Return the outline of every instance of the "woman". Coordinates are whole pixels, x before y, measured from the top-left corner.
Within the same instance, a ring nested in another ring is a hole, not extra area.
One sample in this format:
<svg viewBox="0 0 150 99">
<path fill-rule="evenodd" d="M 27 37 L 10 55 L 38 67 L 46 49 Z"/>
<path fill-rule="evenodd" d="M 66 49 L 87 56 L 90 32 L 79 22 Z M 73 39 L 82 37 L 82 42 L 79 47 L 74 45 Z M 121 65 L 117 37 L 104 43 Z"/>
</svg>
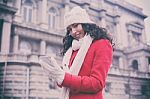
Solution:
<svg viewBox="0 0 150 99">
<path fill-rule="evenodd" d="M 107 35 L 106 30 L 97 26 L 95 23 L 90 20 L 89 16 L 85 10 L 78 6 L 76 7 L 75 7 L 69 12 L 65 15 L 65 24 L 67 31 L 66 35 L 63 40 L 63 53 L 64 57 L 63 59 L 62 66 L 58 65 L 54 58 L 50 57 L 46 58 L 41 58 L 40 62 L 42 67 L 46 70 L 47 70 L 51 78 L 55 79 L 58 84 L 62 86 L 62 94 L 60 98 L 61 99 L 103 99 L 102 95 L 102 91 L 105 85 L 106 77 L 112 61 L 112 53 L 113 51 L 112 46 L 112 42 L 111 38 Z"/>
</svg>

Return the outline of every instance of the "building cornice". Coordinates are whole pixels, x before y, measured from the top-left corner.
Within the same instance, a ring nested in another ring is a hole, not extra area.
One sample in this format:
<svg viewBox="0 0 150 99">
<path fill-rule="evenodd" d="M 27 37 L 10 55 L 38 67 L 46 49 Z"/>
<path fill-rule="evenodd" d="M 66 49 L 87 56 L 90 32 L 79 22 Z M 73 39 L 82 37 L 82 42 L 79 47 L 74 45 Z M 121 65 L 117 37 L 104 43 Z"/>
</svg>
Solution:
<svg viewBox="0 0 150 99">
<path fill-rule="evenodd" d="M 60 45 L 62 45 L 62 40 L 64 36 L 57 34 L 52 33 L 45 30 L 44 32 L 44 30 L 28 27 L 27 27 L 20 25 L 16 24 L 18 23 L 13 23 L 14 27 L 13 33 L 17 35 L 19 35 L 23 37 L 26 37 L 38 40 L 45 40 L 45 41 Z"/>
<path fill-rule="evenodd" d="M 108 2 L 114 5 L 116 5 L 122 8 L 132 12 L 133 13 L 138 15 L 142 17 L 142 18 L 146 18 L 147 17 L 144 13 L 143 15 L 142 8 L 140 8 L 127 2 L 124 0 L 105 0 L 105 2 Z"/>
<path fill-rule="evenodd" d="M 17 10 L 17 8 L 9 6 L 3 3 L 0 3 L 0 8 L 1 12 L 2 12 L 8 13 L 15 14 Z"/>
<path fill-rule="evenodd" d="M 124 50 L 125 55 L 126 54 L 130 54 L 137 53 L 143 51 L 144 52 L 148 52 L 149 54 L 150 50 L 150 46 L 145 44 L 141 44 L 131 48 L 129 47 Z"/>
</svg>

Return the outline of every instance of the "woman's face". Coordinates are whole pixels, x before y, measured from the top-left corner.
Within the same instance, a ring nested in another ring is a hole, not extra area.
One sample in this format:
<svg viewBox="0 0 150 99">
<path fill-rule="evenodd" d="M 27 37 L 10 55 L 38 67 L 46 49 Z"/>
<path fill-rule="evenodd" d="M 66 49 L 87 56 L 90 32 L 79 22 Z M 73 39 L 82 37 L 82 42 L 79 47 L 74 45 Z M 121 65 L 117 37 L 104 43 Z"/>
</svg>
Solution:
<svg viewBox="0 0 150 99">
<path fill-rule="evenodd" d="M 73 24 L 69 26 L 68 26 L 67 30 L 69 31 L 71 36 L 76 39 L 78 40 L 84 37 L 85 33 L 85 32 L 82 27 L 82 25 L 78 23 L 75 23 Z"/>
</svg>

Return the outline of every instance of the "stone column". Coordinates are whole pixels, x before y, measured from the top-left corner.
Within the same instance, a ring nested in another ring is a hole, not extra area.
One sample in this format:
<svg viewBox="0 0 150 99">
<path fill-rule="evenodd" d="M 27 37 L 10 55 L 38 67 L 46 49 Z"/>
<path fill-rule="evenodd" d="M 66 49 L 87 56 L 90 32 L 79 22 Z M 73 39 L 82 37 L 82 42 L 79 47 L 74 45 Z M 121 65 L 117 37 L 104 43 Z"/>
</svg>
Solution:
<svg viewBox="0 0 150 99">
<path fill-rule="evenodd" d="M 101 23 L 101 27 L 106 28 L 106 18 L 105 20 L 106 14 L 106 10 L 103 9 L 100 13 Z"/>
<path fill-rule="evenodd" d="M 10 45 L 10 41 L 11 27 L 11 22 L 6 21 L 5 20 L 3 24 L 2 37 L 1 50 L 2 53 L 8 54 L 9 52 Z"/>
<path fill-rule="evenodd" d="M 122 44 L 123 41 L 122 36 L 123 38 L 122 33 L 120 23 L 120 16 L 116 16 L 115 20 L 116 28 L 116 32 L 117 44 L 120 49 L 124 48 L 123 47 L 123 42 Z"/>
<path fill-rule="evenodd" d="M 70 11 L 70 7 L 69 4 L 70 0 L 65 0 L 64 3 L 65 7 L 64 8 L 64 14 Z M 63 28 L 65 28 L 64 20 L 64 16 L 63 14 L 63 19 L 62 24 L 63 22 Z"/>
<path fill-rule="evenodd" d="M 48 27 L 47 14 L 47 0 L 42 0 L 41 5 L 41 13 L 40 17 L 41 15 L 41 20 L 40 25 L 42 28 L 47 29 Z"/>
<path fill-rule="evenodd" d="M 133 31 L 129 30 L 128 35 L 128 39 L 127 44 L 128 42 L 127 46 L 131 47 L 134 43 L 134 39 L 132 37 L 132 32 Z"/>
<path fill-rule="evenodd" d="M 141 38 L 143 43 L 146 43 L 147 41 L 148 36 L 146 39 L 146 35 L 145 28 L 143 28 L 142 31 L 142 37 Z"/>
<path fill-rule="evenodd" d="M 119 66 L 121 69 L 125 69 L 124 65 L 124 61 L 123 57 L 119 57 Z"/>
<path fill-rule="evenodd" d="M 70 7 L 69 4 L 70 0 L 64 0 L 65 10 L 64 8 L 64 13 L 69 12 L 70 11 Z"/>
<path fill-rule="evenodd" d="M 67 11 L 68 13 L 70 8 L 68 4 L 67 3 L 65 6 L 65 14 Z"/>
<path fill-rule="evenodd" d="M 16 35 L 15 34 L 14 39 L 13 52 L 16 53 L 18 52 L 18 47 L 19 41 L 19 37 L 20 36 Z"/>
<path fill-rule="evenodd" d="M 18 22 L 21 22 L 21 0 L 16 0 L 16 8 L 18 9 L 15 15 L 15 16 L 14 20 Z"/>
<path fill-rule="evenodd" d="M 139 71 L 144 72 L 148 72 L 149 71 L 148 66 L 145 55 L 143 54 L 142 56 L 141 54 L 140 61 L 138 61 L 138 67 Z"/>
<path fill-rule="evenodd" d="M 38 18 L 37 13 L 37 7 L 35 6 L 34 5 L 33 10 L 32 20 L 34 24 L 37 24 L 37 16 Z M 46 16 L 44 16 L 45 18 L 46 20 Z"/>
<path fill-rule="evenodd" d="M 45 55 L 46 53 L 46 42 L 42 40 L 40 43 L 40 55 Z"/>
</svg>

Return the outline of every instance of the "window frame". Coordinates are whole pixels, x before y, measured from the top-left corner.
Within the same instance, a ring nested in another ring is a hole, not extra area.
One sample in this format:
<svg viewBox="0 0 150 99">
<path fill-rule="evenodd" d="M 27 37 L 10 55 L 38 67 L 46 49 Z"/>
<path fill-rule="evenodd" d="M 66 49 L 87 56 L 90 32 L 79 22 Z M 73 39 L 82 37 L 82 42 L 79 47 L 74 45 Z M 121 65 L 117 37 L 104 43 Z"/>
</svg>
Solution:
<svg viewBox="0 0 150 99">
<path fill-rule="evenodd" d="M 52 7 L 51 6 L 48 10 L 48 28 L 51 29 L 55 29 L 56 28 L 56 24 L 57 14 L 56 9 Z"/>
<path fill-rule="evenodd" d="M 31 4 L 25 3 L 28 1 L 25 0 L 23 4 L 23 17 L 24 21 L 28 23 L 32 23 L 33 22 L 33 2 L 31 0 L 32 3 Z M 26 11 L 25 12 L 25 10 L 26 10 Z"/>
</svg>

